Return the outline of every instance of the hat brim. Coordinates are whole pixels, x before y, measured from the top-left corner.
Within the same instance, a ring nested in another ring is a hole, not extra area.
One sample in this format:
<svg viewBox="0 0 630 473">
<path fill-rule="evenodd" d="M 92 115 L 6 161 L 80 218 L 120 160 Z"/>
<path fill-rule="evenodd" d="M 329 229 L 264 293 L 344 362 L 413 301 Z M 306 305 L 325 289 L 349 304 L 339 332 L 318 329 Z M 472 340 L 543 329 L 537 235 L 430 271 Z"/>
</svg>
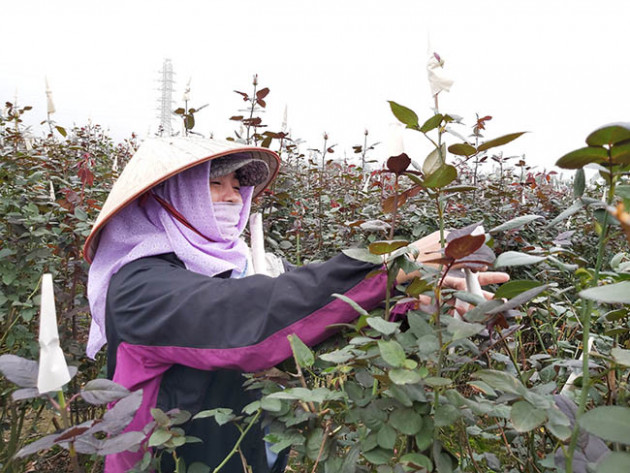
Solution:
<svg viewBox="0 0 630 473">
<path fill-rule="evenodd" d="M 83 251 L 84 258 L 91 264 L 97 249 L 100 233 L 109 220 L 121 210 L 154 186 L 181 172 L 204 162 L 233 154 L 249 155 L 252 159 L 264 161 L 269 170 L 268 176 L 254 188 L 253 197 L 258 196 L 276 177 L 279 169 L 280 159 L 276 153 L 265 148 L 251 147 L 228 141 L 203 139 L 195 137 L 169 137 L 167 138 L 152 138 L 145 140 L 131 159 L 113 186 L 99 214 L 85 243 Z"/>
</svg>

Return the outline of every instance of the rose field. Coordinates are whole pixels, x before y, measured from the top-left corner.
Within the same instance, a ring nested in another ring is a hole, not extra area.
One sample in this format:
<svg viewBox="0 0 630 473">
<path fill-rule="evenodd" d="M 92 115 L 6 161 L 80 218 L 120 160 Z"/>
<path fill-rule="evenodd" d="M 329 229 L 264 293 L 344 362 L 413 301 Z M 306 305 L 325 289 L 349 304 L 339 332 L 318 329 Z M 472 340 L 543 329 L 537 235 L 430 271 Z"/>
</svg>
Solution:
<svg viewBox="0 0 630 473">
<path fill-rule="evenodd" d="M 90 318 L 86 292 L 88 265 L 82 257 L 83 244 L 111 186 L 141 142 L 135 134 L 117 143 L 98 125 L 66 127 L 46 119 L 39 137 L 25 123 L 32 109 L 7 102 L 0 116 L 0 446 L 0 472 L 101 472 L 105 455 L 130 449 L 147 451 L 134 472 L 159 471 L 160 457 L 172 456 L 178 473 L 221 472 L 222 465 L 185 464 L 177 448 L 196 439 L 185 435 L 184 426 L 206 416 L 236 427 L 244 438 L 253 427 L 265 427 L 271 451 L 290 450 L 287 472 L 363 473 L 448 472 L 630 472 L 630 179 L 630 123 L 603 124 L 579 142 L 565 142 L 566 154 L 556 157 L 556 171 L 540 171 L 519 157 L 503 157 L 503 145 L 517 146 L 523 130 L 500 136 L 493 134 L 491 116 L 465 117 L 473 123 L 438 109 L 423 117 L 403 104 L 389 102 L 392 115 L 411 133 L 421 134 L 433 148 L 428 156 L 388 155 L 366 130 L 345 158 L 325 133 L 320 143 L 303 143 L 286 131 L 271 131 L 261 112 L 273 95 L 254 80 L 253 91 L 239 92 L 248 112 L 230 117 L 236 130 L 228 139 L 277 151 L 283 163 L 278 178 L 254 206 L 263 216 L 266 249 L 296 265 L 322 260 L 342 251 L 352 258 L 381 264 L 392 287 L 379 307 L 369 313 L 345 296 L 336 296 L 357 310 L 357 319 L 321 345 L 308 348 L 297 336 L 289 336 L 294 357 L 270 371 L 244 375 L 244 387 L 261 391 L 259 399 L 240 412 L 220 408 L 196 413 L 153 410 L 154 421 L 141 432 L 125 431 L 140 403 L 141 392 L 131 392 L 105 378 L 105 353 L 92 360 L 84 355 Z M 40 306 L 42 302 L 42 275 L 52 273 L 60 343 L 72 378 L 58 393 L 38 391 Z M 408 243 L 437 230 L 442 233 L 442 251 L 429 255 L 429 266 L 410 261 L 416 249 Z M 475 287 L 476 270 L 507 271 L 511 281 L 486 289 L 495 295 L 489 300 Z M 195 109 L 186 105 L 174 111 L 184 134 L 195 134 Z M 456 291 L 443 285 L 445 273 L 466 278 L 468 291 Z M 409 284 L 394 287 L 398 271 L 421 271 Z M 231 455 L 240 455 L 238 442 Z"/>
</svg>

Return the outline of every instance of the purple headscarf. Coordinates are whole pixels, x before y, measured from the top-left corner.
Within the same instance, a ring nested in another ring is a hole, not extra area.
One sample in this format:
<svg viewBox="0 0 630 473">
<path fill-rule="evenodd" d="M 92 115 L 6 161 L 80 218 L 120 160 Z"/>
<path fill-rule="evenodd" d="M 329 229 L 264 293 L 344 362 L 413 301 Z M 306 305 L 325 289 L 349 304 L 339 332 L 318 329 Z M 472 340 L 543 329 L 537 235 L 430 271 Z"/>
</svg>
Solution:
<svg viewBox="0 0 630 473">
<path fill-rule="evenodd" d="M 148 198 L 143 204 L 137 199 L 114 216 L 106 225 L 102 231 L 97 251 L 89 271 L 87 292 L 92 316 L 92 320 L 86 352 L 92 359 L 106 342 L 105 327 L 105 304 L 110 278 L 125 264 L 144 257 L 173 252 L 182 260 L 187 269 L 210 277 L 229 270 L 234 270 L 234 274 L 241 274 L 246 268 L 248 246 L 241 238 L 226 239 L 221 233 L 214 216 L 209 180 L 211 162 L 206 162 L 178 174 L 152 189 L 154 193 L 168 202 L 200 232 L 214 241 L 208 241 L 179 222 L 154 199 Z M 237 228 L 239 236 L 247 224 L 253 191 L 253 186 L 241 186 L 240 191 L 243 203 Z"/>
</svg>

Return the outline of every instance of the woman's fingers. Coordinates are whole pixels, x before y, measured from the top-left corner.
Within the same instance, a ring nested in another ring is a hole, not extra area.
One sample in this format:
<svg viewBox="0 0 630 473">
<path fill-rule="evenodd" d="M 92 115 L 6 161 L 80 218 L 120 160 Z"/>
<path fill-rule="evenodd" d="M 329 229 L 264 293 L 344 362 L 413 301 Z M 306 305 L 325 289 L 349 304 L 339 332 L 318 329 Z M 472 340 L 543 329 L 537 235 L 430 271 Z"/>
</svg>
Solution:
<svg viewBox="0 0 630 473">
<path fill-rule="evenodd" d="M 467 287 L 466 288 L 466 283 L 465 279 L 460 277 L 447 276 L 444 278 L 443 285 L 446 287 L 454 289 L 461 291 L 465 291 Z"/>
<path fill-rule="evenodd" d="M 478 278 L 480 285 L 497 284 L 507 282 L 510 278 L 507 273 L 499 272 L 480 272 Z M 444 278 L 444 286 L 460 290 L 466 290 L 466 284 L 465 279 L 461 277 L 448 276 Z"/>
<path fill-rule="evenodd" d="M 507 273 L 501 272 L 479 272 L 479 282 L 481 285 L 496 284 L 504 283 L 508 281 L 510 277 Z"/>
</svg>

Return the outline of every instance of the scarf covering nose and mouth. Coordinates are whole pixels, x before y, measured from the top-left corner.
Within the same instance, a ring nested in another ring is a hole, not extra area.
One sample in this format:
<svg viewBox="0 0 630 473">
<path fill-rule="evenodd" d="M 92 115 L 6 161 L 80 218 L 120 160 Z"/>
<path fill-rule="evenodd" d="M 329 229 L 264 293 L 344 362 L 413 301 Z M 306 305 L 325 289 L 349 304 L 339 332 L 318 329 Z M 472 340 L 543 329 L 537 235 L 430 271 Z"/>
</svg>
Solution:
<svg viewBox="0 0 630 473">
<path fill-rule="evenodd" d="M 240 220 L 243 207 L 243 203 L 218 202 L 214 202 L 213 207 L 214 217 L 219 231 L 222 236 L 228 240 L 237 238 L 242 233 L 238 226 Z"/>
<path fill-rule="evenodd" d="M 155 194 L 170 204 L 196 229 L 206 238 L 193 231 L 179 221 L 154 199 L 147 199 L 142 203 L 138 198 L 110 219 L 102 231 L 97 252 L 90 268 L 88 280 L 88 295 L 92 317 L 87 349 L 88 356 L 93 358 L 106 342 L 105 329 L 105 302 L 111 276 L 127 263 L 145 257 L 174 252 L 189 270 L 209 276 L 213 276 L 230 270 L 237 275 L 245 270 L 247 258 L 247 245 L 240 237 L 247 223 L 254 187 L 241 185 L 240 192 L 244 204 L 213 205 L 209 183 L 211 160 L 175 175 L 152 189 Z"/>
</svg>

